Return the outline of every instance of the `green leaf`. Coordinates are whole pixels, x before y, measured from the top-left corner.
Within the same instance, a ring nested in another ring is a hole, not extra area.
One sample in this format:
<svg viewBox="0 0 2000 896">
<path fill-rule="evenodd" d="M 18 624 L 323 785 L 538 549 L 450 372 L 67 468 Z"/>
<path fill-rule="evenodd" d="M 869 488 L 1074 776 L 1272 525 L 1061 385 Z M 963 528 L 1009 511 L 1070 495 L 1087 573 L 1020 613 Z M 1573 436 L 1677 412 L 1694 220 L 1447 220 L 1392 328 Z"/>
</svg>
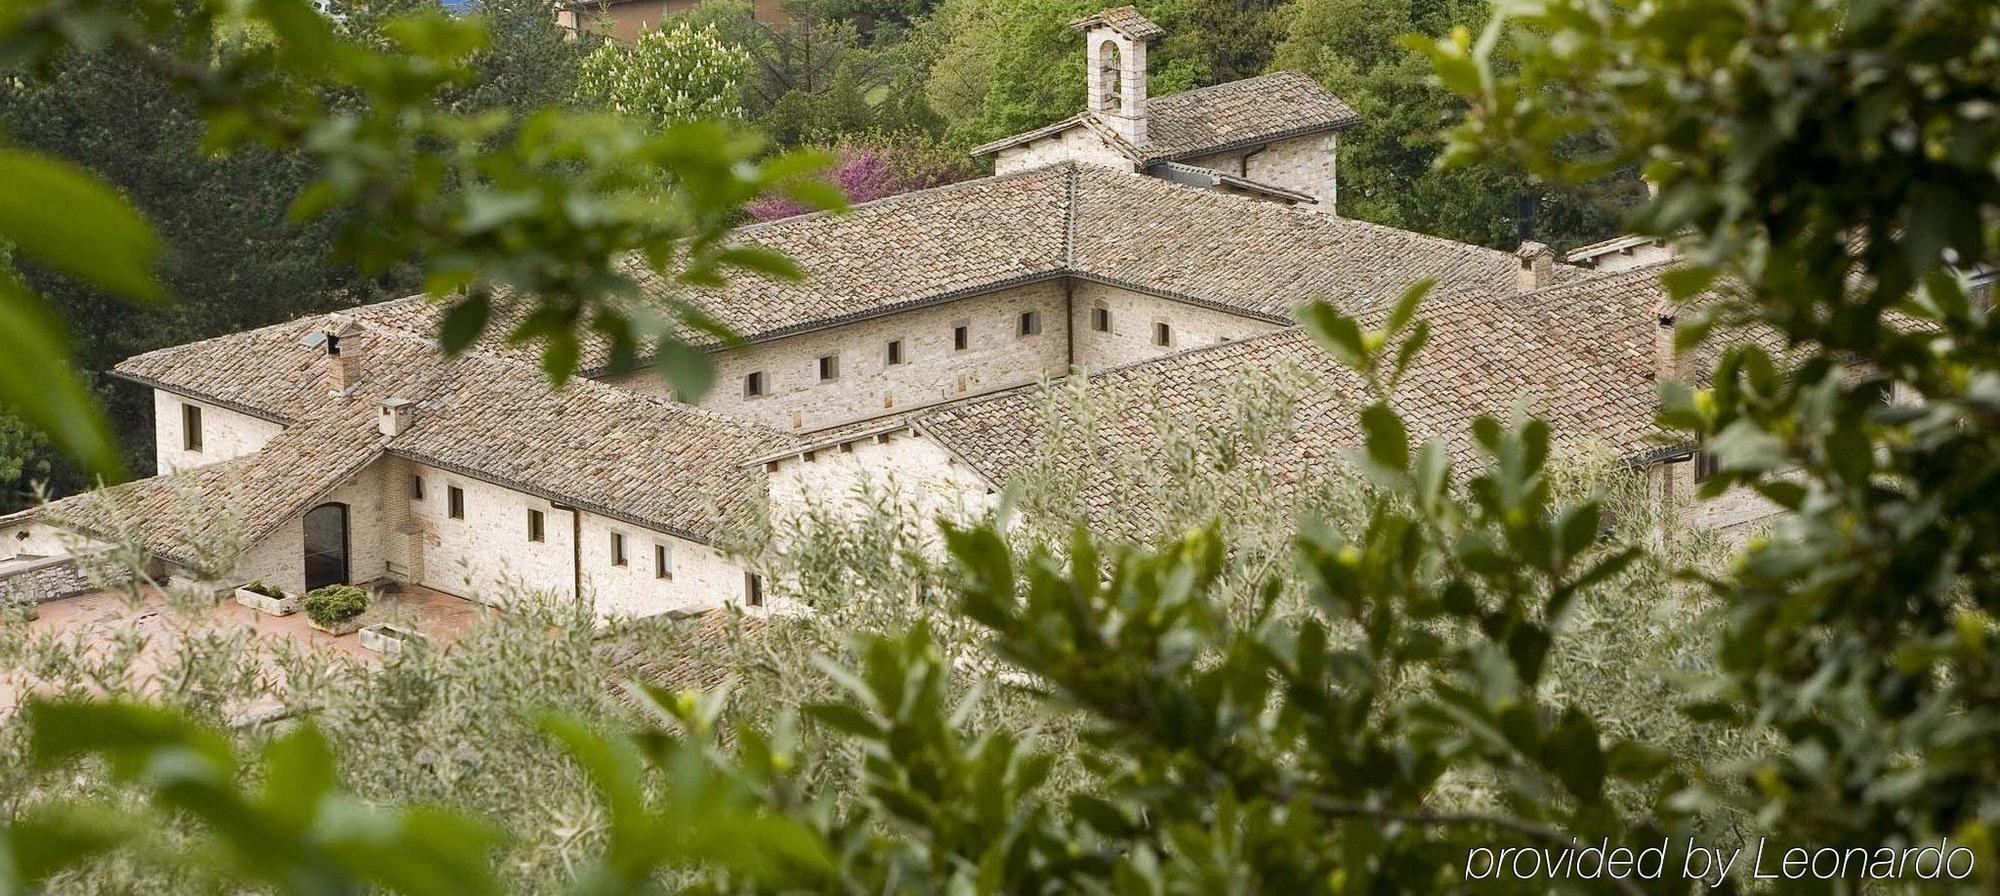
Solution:
<svg viewBox="0 0 2000 896">
<path fill-rule="evenodd" d="M 1386 323 L 1387 332 L 1391 335 L 1398 333 L 1413 319 L 1419 306 L 1437 282 L 1432 278 L 1423 278 L 1414 283 L 1403 292 Z"/>
<path fill-rule="evenodd" d="M 36 261 L 130 298 L 154 301 L 166 293 L 149 269 L 158 256 L 158 242 L 149 223 L 109 186 L 78 166 L 24 150 L 0 149 L 0 237 L 0 242 L 10 243 Z"/>
<path fill-rule="evenodd" d="M 50 441 L 94 475 L 112 483 L 123 477 L 123 461 L 110 428 L 92 394 L 67 359 L 67 339 L 59 320 L 45 308 L 43 302 L 12 279 L 0 274 L 0 407 L 49 437 Z"/>
<path fill-rule="evenodd" d="M 700 400 L 712 388 L 715 374 L 714 366 L 707 354 L 678 339 L 667 337 L 658 346 L 655 363 L 659 371 L 671 386 L 678 400 L 690 403 Z"/>
<path fill-rule="evenodd" d="M 1354 319 L 1338 312 L 1330 305 L 1321 301 L 1315 301 L 1301 307 L 1295 312 L 1311 336 L 1338 360 L 1357 372 L 1367 373 L 1369 361 L 1361 331 Z"/>
<path fill-rule="evenodd" d="M 1589 716 L 1574 708 L 1566 710 L 1555 728 L 1544 742 L 1543 761 L 1577 798 L 1588 803 L 1600 800 L 1607 764 L 1600 746 L 1596 726 Z"/>
<path fill-rule="evenodd" d="M 490 317 L 490 300 L 484 292 L 477 291 L 448 308 L 440 324 L 438 340 L 440 348 L 445 354 L 455 356 L 471 346 L 485 329 Z"/>
<path fill-rule="evenodd" d="M 1384 404 L 1377 403 L 1365 408 L 1361 415 L 1361 422 L 1366 434 L 1366 445 L 1369 458 L 1374 462 L 1386 468 L 1401 472 L 1408 468 L 1408 436 L 1401 419 L 1396 413 Z"/>
</svg>

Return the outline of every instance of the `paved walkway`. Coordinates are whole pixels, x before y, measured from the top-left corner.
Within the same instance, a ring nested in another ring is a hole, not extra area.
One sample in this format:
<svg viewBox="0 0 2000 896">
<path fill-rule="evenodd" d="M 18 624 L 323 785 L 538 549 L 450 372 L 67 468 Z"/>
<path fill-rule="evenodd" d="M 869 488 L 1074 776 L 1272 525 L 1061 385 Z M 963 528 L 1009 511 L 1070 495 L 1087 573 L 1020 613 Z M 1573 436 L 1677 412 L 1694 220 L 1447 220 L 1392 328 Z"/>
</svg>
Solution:
<svg viewBox="0 0 2000 896">
<path fill-rule="evenodd" d="M 303 612 L 276 618 L 226 600 L 202 611 L 177 608 L 160 592 L 146 588 L 135 598 L 122 592 L 96 593 L 40 604 L 38 618 L 25 625 L 26 659 L 0 671 L 0 716 L 10 714 L 24 692 L 46 691 L 50 681 L 75 676 L 60 669 L 49 672 L 36 668 L 52 651 L 69 654 L 63 664 L 121 667 L 126 679 L 118 683 L 144 692 L 172 686 L 159 675 L 197 639 L 220 633 L 247 631 L 249 647 L 260 667 L 264 696 L 230 709 L 230 716 L 253 716 L 278 705 L 271 695 L 283 688 L 282 654 L 315 649 L 346 660 L 379 664 L 382 655 L 363 649 L 356 634 L 334 637 L 312 629 Z M 362 617 L 363 625 L 391 621 L 417 630 L 439 645 L 452 643 L 490 610 L 476 603 L 420 586 L 403 586 L 398 593 L 384 595 Z M 0 638 L 16 639 L 21 632 L 0 632 Z"/>
</svg>

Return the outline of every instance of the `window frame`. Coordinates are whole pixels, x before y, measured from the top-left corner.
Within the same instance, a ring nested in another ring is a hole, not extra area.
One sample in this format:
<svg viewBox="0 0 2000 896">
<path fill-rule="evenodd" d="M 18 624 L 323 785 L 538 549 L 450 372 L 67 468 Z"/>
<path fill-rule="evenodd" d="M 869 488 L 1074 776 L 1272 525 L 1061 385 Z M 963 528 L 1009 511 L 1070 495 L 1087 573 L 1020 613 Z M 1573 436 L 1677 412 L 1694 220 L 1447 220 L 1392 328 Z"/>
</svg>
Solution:
<svg viewBox="0 0 2000 896">
<path fill-rule="evenodd" d="M 545 514 L 540 509 L 531 507 L 527 509 L 528 515 L 528 541 L 535 543 L 546 543 L 546 535 Z"/>
<path fill-rule="evenodd" d="M 836 352 L 818 356 L 816 364 L 817 381 L 822 383 L 837 381 L 840 377 L 840 354 Z"/>
<path fill-rule="evenodd" d="M 455 485 L 448 485 L 447 500 L 447 514 L 449 518 L 461 521 L 465 520 L 466 503 L 464 490 L 460 487 Z"/>
<path fill-rule="evenodd" d="M 1028 338 L 1039 335 L 1042 333 L 1040 311 L 1031 309 L 1020 313 L 1017 319 L 1017 338 Z"/>
<path fill-rule="evenodd" d="M 900 338 L 887 341 L 884 348 L 884 366 L 899 366 L 907 363 L 904 347 L 904 341 Z"/>
<path fill-rule="evenodd" d="M 615 567 L 629 567 L 629 557 L 626 550 L 624 533 L 613 529 L 610 534 L 611 565 Z"/>
<path fill-rule="evenodd" d="M 1153 325 L 1152 342 L 1155 347 L 1161 347 L 1170 348 L 1174 346 L 1174 335 L 1171 323 L 1164 320 L 1154 320 Z"/>
<path fill-rule="evenodd" d="M 674 579 L 672 548 L 665 543 L 655 541 L 654 546 L 654 568 L 656 580 L 665 580 L 670 581 Z"/>
<path fill-rule="evenodd" d="M 763 589 L 763 579 L 761 575 L 755 572 L 745 571 L 745 601 L 748 606 L 761 608 L 766 604 Z"/>
<path fill-rule="evenodd" d="M 744 378 L 744 397 L 749 398 L 766 397 L 769 393 L 769 385 L 765 371 L 760 370 L 747 373 Z"/>
<path fill-rule="evenodd" d="M 1092 307 L 1090 323 L 1093 332 L 1108 333 L 1112 332 L 1112 317 L 1111 310 L 1106 306 L 1098 305 Z"/>
<path fill-rule="evenodd" d="M 413 501 L 424 501 L 427 495 L 425 481 L 421 474 L 412 473 L 409 478 L 408 491 L 409 499 Z"/>
<path fill-rule="evenodd" d="M 203 415 L 201 406 L 190 402 L 181 402 L 181 421 L 183 450 L 195 453 L 203 453 L 205 445 L 205 440 L 203 428 Z"/>
<path fill-rule="evenodd" d="M 956 321 L 952 326 L 953 352 L 967 352 L 971 347 L 970 326 L 969 320 Z"/>
</svg>

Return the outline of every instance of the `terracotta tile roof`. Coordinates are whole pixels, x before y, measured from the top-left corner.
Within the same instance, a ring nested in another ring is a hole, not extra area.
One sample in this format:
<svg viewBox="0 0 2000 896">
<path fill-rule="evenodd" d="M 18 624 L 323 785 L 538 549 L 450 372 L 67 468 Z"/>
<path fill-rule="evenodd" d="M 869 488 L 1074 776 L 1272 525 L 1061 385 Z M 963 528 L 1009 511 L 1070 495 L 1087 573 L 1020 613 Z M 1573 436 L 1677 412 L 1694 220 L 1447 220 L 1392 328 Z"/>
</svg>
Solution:
<svg viewBox="0 0 2000 896">
<path fill-rule="evenodd" d="M 1268 142 L 1345 129 L 1361 122 L 1359 114 L 1308 76 L 1295 71 L 1281 71 L 1227 83 L 1149 98 L 1146 102 L 1146 145 L 1135 147 L 1117 138 L 1110 142 L 1140 168 L 1248 147 Z M 1096 122 L 1088 110 L 1046 126 L 976 146 L 969 154 L 978 157 Z M 1095 128 L 1100 134 L 1115 134 L 1115 130 L 1102 126 Z"/>
<path fill-rule="evenodd" d="M 200 554 L 231 543 L 245 547 L 318 502 L 380 454 L 384 438 L 374 429 L 374 405 L 357 403 L 337 410 L 328 418 L 284 429 L 258 453 L 170 475 L 152 477 L 60 499 L 15 516 L 46 518 L 86 534 L 109 539 L 136 538 L 149 552 L 186 564 L 200 564 Z"/>
<path fill-rule="evenodd" d="M 689 299 L 747 339 L 769 338 L 1039 280 L 1074 275 L 1264 319 L 1285 322 L 1296 305 L 1316 295 L 1344 303 L 1364 303 L 1395 294 L 1417 278 L 1429 276 L 1448 284 L 1489 280 L 1512 287 L 1514 260 L 1508 253 L 1094 166 L 1070 163 L 910 193 L 857 206 L 851 214 L 802 216 L 740 230 L 743 241 L 788 253 L 808 275 L 802 282 L 780 282 L 753 276 L 735 277 L 724 289 L 677 295 L 661 277 L 634 268 L 654 302 Z"/>
<path fill-rule="evenodd" d="M 754 667 L 754 657 L 745 648 L 750 640 L 761 636 L 769 625 L 764 617 L 726 608 L 707 612 L 689 620 L 654 618 L 635 621 L 603 641 L 598 649 L 607 667 L 607 680 L 622 698 L 625 683 L 635 681 L 656 685 L 674 692 L 712 689 Z"/>
<path fill-rule="evenodd" d="M 1034 468 L 1049 469 L 1077 484 L 1079 506 L 1099 525 L 1126 534 L 1163 511 L 1167 499 L 1136 479 L 1168 467 L 1175 437 L 1207 433 L 1242 439 L 1237 399 L 1260 383 L 1294 382 L 1299 400 L 1288 421 L 1250 461 L 1284 490 L 1298 487 L 1339 468 L 1344 454 L 1363 441 L 1356 415 L 1367 402 L 1361 382 L 1296 327 L 1247 340 L 1190 351 L 1093 375 L 1084 388 L 1096 397 L 1089 420 L 1075 419 L 1074 408 L 1048 389 L 1026 390 L 919 415 L 911 422 L 996 483 Z M 1462 291 L 1433 295 L 1420 313 L 1433 332 L 1395 399 L 1415 442 L 1434 437 L 1444 440 L 1461 474 L 1479 461 L 1466 427 L 1481 413 L 1508 417 L 1517 402 L 1550 423 L 1559 442 L 1572 447 L 1597 446 L 1624 458 L 1637 458 L 1655 446 L 1655 393 L 1651 367 L 1621 350 L 1599 349 L 1594 332 L 1563 324 L 1552 312 L 1523 304 L 1511 293 Z M 1050 425 L 1071 429 L 1077 437 L 1050 439 Z M 1376 322 L 1384 310 L 1362 314 L 1365 324 Z"/>
<path fill-rule="evenodd" d="M 1270 319 L 1289 321 L 1294 307 L 1316 296 L 1351 310 L 1393 297 L 1419 278 L 1435 277 L 1443 288 L 1513 288 L 1515 263 L 1511 254 L 1416 233 L 1079 164 L 1074 217 L 1074 270 L 1087 277 Z"/>
<path fill-rule="evenodd" d="M 1093 15 L 1075 19 L 1068 24 L 1072 29 L 1085 30 L 1101 25 L 1109 27 L 1134 40 L 1149 41 L 1164 35 L 1165 31 L 1138 11 L 1134 6 L 1128 5 L 1106 9 Z"/>
<path fill-rule="evenodd" d="M 1176 160 L 1269 141 L 1346 128 L 1361 122 L 1358 113 L 1303 72 L 1281 71 L 1232 82 L 1148 99 L 1146 106 L 1147 145 L 1143 149 L 1148 163 Z"/>
<path fill-rule="evenodd" d="M 121 363 L 114 372 L 133 380 L 291 424 L 250 462 L 206 467 L 144 487 L 163 490 L 187 483 L 204 492 L 241 483 L 213 478 L 254 476 L 243 504 L 253 513 L 290 513 L 305 509 L 299 492 L 262 486 L 263 479 L 291 477 L 303 488 L 318 477 L 306 460 L 330 462 L 365 452 L 347 472 L 383 450 L 684 537 L 711 542 L 738 530 L 754 513 L 762 482 L 741 470 L 748 458 L 781 450 L 792 437 L 702 410 L 579 378 L 557 391 L 529 364 L 476 352 L 453 359 L 440 358 L 431 340 L 380 324 L 366 308 L 354 316 L 362 332 L 343 344 L 364 373 L 353 394 L 333 398 L 326 388 L 326 356 L 298 345 L 301 337 L 326 323 L 321 316 L 148 353 Z M 393 396 L 416 401 L 412 426 L 394 439 L 381 438 L 375 428 L 376 401 Z M 407 301 L 390 303 L 389 324 L 423 317 Z M 292 444 L 312 446 L 294 465 Z"/>
</svg>

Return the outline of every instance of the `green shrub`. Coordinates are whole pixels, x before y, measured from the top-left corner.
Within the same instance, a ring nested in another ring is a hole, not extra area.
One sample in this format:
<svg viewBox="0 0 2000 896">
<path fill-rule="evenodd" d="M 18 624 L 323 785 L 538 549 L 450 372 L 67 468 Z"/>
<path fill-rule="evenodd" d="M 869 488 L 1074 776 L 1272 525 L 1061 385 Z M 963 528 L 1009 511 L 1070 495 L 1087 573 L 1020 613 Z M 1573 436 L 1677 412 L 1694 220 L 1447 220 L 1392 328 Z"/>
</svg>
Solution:
<svg viewBox="0 0 2000 896">
<path fill-rule="evenodd" d="M 348 621 L 362 614 L 367 608 L 369 601 L 367 593 L 360 588 L 348 585 L 329 585 L 306 593 L 303 599 L 303 608 L 310 620 L 322 626 L 332 626 Z"/>
<path fill-rule="evenodd" d="M 242 585 L 240 589 L 276 599 L 281 599 L 286 596 L 282 589 L 259 580 Z"/>
</svg>

